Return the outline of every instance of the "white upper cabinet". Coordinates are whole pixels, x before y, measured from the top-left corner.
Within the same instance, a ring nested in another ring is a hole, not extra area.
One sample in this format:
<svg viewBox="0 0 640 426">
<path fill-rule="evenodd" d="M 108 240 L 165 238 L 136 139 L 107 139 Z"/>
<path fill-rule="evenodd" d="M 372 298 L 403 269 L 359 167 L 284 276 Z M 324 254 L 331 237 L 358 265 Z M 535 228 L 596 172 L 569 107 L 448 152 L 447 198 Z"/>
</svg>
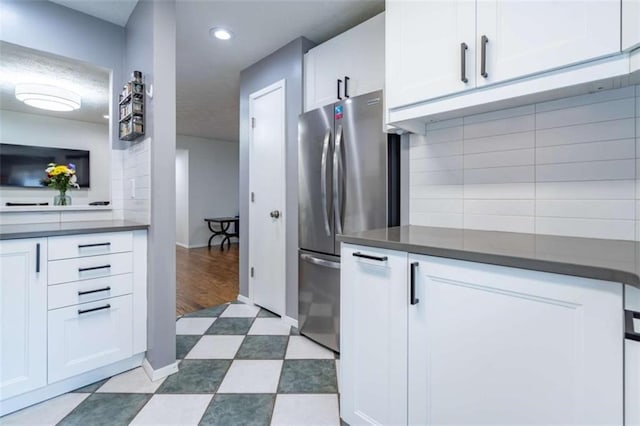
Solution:
<svg viewBox="0 0 640 426">
<path fill-rule="evenodd" d="M 385 19 L 382 13 L 310 50 L 304 57 L 304 110 L 308 111 L 331 104 L 343 99 L 382 89 L 384 85 L 384 67 Z"/>
<path fill-rule="evenodd" d="M 482 0 L 477 2 L 477 28 L 476 47 L 479 57 L 477 86 L 481 86 L 533 74 L 582 62 L 620 52 L 620 2 L 603 0 L 568 1 L 534 0 L 519 1 L 509 0 Z M 482 70 L 483 52 L 483 43 L 486 57 L 485 77 Z"/>
<path fill-rule="evenodd" d="M 46 385 L 47 375 L 47 336 L 46 332 L 47 318 L 47 239 L 0 240 L 0 401 Z"/>
<path fill-rule="evenodd" d="M 622 0 L 622 50 L 631 50 L 640 47 L 640 0 Z"/>
<path fill-rule="evenodd" d="M 441 1 L 413 1 L 389 0 L 386 4 L 386 100 L 388 107 L 393 108 L 474 88 L 476 79 L 476 56 L 475 1 L 463 0 Z"/>
</svg>

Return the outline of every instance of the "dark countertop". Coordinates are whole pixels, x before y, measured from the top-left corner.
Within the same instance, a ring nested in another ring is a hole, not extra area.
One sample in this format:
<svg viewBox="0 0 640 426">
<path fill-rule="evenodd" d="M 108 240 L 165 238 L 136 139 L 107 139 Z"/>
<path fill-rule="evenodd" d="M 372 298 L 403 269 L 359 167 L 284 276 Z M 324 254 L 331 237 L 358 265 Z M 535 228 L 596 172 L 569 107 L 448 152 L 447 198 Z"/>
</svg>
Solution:
<svg viewBox="0 0 640 426">
<path fill-rule="evenodd" d="M 119 220 L 112 220 L 110 221 L 89 221 L 67 222 L 42 223 L 30 224 L 6 225 L 0 225 L 0 240 L 43 237 L 92 233 L 112 232 L 133 230 L 148 229 L 149 225 L 140 224 L 135 222 Z"/>
<path fill-rule="evenodd" d="M 623 283 L 640 288 L 640 242 L 630 241 L 584 238 L 516 233 L 413 226 L 404 226 L 371 230 L 348 235 L 338 235 L 338 240 L 346 243 L 383 248 L 441 257 L 576 276 Z"/>
</svg>

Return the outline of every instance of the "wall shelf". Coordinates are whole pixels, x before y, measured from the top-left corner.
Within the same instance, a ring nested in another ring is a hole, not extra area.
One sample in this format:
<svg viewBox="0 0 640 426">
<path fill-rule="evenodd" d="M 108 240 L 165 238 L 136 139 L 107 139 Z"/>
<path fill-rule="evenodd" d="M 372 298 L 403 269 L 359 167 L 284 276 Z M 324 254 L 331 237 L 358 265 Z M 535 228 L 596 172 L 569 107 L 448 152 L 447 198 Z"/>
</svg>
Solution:
<svg viewBox="0 0 640 426">
<path fill-rule="evenodd" d="M 145 134 L 145 85 L 142 79 L 142 73 L 139 71 L 134 71 L 132 80 L 126 83 L 123 88 L 119 101 L 119 140 L 131 141 L 137 139 Z"/>
</svg>

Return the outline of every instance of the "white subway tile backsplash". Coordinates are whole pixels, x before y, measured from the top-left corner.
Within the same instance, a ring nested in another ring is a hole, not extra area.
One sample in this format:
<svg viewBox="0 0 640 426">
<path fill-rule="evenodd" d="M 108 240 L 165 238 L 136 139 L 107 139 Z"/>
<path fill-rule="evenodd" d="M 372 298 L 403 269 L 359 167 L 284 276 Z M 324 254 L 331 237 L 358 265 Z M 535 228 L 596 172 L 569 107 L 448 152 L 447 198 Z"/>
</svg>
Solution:
<svg viewBox="0 0 640 426">
<path fill-rule="evenodd" d="M 575 125 L 541 130 L 537 130 L 535 134 L 535 141 L 536 147 L 554 146 L 568 144 L 584 143 L 602 141 L 631 138 L 635 138 L 635 124 L 633 118 L 625 118 L 625 119 Z"/>
<path fill-rule="evenodd" d="M 537 164 L 567 163 L 574 162 L 585 162 L 603 160 L 630 159 L 635 158 L 636 152 L 636 144 L 634 139 L 621 139 L 602 142 L 582 143 L 578 144 L 544 147 L 545 148 L 537 147 L 535 158 Z"/>
<path fill-rule="evenodd" d="M 617 100 L 597 103 L 546 112 L 536 113 L 535 115 L 536 129 L 542 129 L 567 126 L 581 124 L 623 119 L 634 116 L 634 106 L 635 100 L 632 98 L 626 98 Z"/>
<path fill-rule="evenodd" d="M 535 215 L 540 217 L 579 218 L 635 220 L 635 200 L 628 200 L 536 200 Z"/>
<path fill-rule="evenodd" d="M 427 136 L 411 136 L 410 160 L 410 223 L 419 225 L 507 231 L 632 240 L 640 240 L 640 85 L 639 85 L 450 120 L 427 124 Z M 461 158 L 463 169 L 459 171 Z"/>
<path fill-rule="evenodd" d="M 627 160 L 597 161 L 573 163 L 551 164 L 544 164 L 536 165 L 536 181 L 541 182 L 579 181 L 616 180 L 635 179 L 635 160 Z"/>
</svg>

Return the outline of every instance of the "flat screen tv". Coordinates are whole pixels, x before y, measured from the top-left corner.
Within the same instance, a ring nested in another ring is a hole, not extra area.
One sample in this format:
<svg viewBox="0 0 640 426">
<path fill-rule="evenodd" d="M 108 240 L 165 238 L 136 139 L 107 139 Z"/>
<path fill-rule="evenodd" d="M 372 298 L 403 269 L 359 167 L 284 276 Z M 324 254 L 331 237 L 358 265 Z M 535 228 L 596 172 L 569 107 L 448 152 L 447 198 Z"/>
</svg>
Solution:
<svg viewBox="0 0 640 426">
<path fill-rule="evenodd" d="M 49 163 L 66 164 L 73 163 L 76 167 L 77 182 L 81 188 L 90 188 L 90 151 L 80 150 L 10 144 L 1 143 L 0 148 L 0 185 L 15 187 L 45 187 L 42 181 L 46 176 L 45 170 Z"/>
</svg>

